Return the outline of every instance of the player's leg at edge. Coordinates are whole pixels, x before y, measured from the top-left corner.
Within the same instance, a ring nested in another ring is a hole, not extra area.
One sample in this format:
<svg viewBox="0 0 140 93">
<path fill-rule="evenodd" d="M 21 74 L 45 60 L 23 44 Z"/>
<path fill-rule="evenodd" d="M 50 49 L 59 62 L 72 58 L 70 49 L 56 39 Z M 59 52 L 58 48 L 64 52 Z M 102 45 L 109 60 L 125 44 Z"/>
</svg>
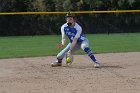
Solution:
<svg viewBox="0 0 140 93">
<path fill-rule="evenodd" d="M 57 60 L 56 61 L 51 63 L 52 68 L 53 67 L 62 66 L 62 61 L 65 56 L 65 54 L 69 51 L 71 43 L 69 43 L 57 56 Z"/>
<path fill-rule="evenodd" d="M 81 44 L 81 49 L 85 51 L 93 62 L 94 63 L 94 67 L 97 68 L 101 67 L 101 65 L 96 59 L 93 52 L 92 51 L 89 47 L 89 43 L 88 39 L 85 39 Z"/>
<path fill-rule="evenodd" d="M 88 55 L 94 63 L 94 67 L 97 68 L 101 67 L 100 63 L 97 61 L 91 49 L 87 47 L 83 50 L 88 54 Z"/>
</svg>

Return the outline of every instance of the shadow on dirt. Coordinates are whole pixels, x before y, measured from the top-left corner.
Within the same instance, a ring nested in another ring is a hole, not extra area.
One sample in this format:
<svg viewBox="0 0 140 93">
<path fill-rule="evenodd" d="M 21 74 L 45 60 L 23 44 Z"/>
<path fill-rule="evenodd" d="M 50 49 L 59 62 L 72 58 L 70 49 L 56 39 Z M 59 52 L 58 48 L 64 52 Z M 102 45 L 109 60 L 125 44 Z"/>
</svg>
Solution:
<svg viewBox="0 0 140 93">
<path fill-rule="evenodd" d="M 124 67 L 117 65 L 107 65 L 105 64 L 103 65 L 99 68 L 95 68 L 93 65 L 89 66 L 80 66 L 78 65 L 79 66 L 76 65 L 65 66 L 67 65 L 63 66 L 62 67 L 62 68 L 69 69 L 99 69 L 104 68 L 117 69 L 126 69 Z"/>
</svg>

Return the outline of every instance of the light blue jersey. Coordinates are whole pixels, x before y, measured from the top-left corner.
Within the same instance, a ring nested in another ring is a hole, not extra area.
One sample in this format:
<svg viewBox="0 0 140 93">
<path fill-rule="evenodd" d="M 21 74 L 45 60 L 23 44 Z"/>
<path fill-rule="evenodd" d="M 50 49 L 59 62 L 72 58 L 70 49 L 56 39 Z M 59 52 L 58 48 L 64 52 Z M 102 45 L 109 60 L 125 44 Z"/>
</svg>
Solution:
<svg viewBox="0 0 140 93">
<path fill-rule="evenodd" d="M 64 35 L 68 36 L 69 39 L 72 44 L 72 42 L 74 37 L 78 39 L 77 42 L 81 42 L 86 39 L 85 38 L 85 37 L 82 33 L 82 29 L 80 25 L 76 23 L 75 24 L 74 28 L 73 26 L 72 28 L 67 25 L 67 23 L 65 24 L 61 27 L 61 31 L 62 35 L 66 36 Z"/>
</svg>

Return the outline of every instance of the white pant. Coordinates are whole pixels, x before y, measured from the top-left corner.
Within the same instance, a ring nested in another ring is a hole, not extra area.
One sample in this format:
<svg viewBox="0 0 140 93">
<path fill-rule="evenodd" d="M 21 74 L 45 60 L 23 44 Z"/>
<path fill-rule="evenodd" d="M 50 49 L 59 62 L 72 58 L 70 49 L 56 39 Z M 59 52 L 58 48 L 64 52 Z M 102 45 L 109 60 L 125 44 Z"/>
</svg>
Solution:
<svg viewBox="0 0 140 93">
<path fill-rule="evenodd" d="M 75 47 L 72 51 L 72 53 L 80 49 L 81 48 L 83 50 L 88 47 L 89 47 L 89 43 L 88 39 L 86 39 L 80 43 L 77 43 Z M 60 60 L 64 58 L 66 53 L 69 51 L 71 44 L 70 42 L 57 56 L 57 59 L 61 59 Z"/>
</svg>

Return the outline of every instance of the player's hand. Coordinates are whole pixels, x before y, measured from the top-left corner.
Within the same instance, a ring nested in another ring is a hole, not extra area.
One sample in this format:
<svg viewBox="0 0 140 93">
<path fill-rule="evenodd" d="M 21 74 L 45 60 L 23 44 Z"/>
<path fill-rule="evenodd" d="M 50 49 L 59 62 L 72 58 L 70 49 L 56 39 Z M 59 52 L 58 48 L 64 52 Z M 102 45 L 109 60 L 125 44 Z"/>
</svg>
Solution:
<svg viewBox="0 0 140 93">
<path fill-rule="evenodd" d="M 61 44 L 57 44 L 56 47 L 56 48 L 60 49 L 64 47 L 65 46 Z"/>
</svg>

